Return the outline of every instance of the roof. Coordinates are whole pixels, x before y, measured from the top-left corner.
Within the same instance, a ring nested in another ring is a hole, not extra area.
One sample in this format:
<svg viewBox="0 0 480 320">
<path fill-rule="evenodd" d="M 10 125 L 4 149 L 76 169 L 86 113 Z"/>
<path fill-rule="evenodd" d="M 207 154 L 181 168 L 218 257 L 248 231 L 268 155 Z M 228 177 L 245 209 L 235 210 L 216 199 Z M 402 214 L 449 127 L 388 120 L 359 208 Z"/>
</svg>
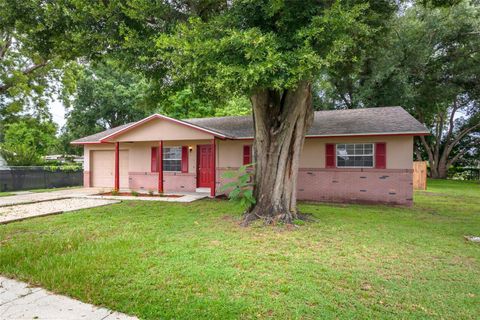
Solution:
<svg viewBox="0 0 480 320">
<path fill-rule="evenodd" d="M 314 121 L 307 134 L 307 137 L 357 136 L 362 135 L 422 135 L 429 134 L 428 129 L 401 107 L 379 107 L 372 108 L 340 110 L 318 111 L 314 112 Z M 224 138 L 235 139 L 249 139 L 254 137 L 253 120 L 252 115 L 244 116 L 238 116 L 203 118 L 178 120 L 159 115 L 156 116 L 167 119 L 218 135 Z M 94 143 L 98 143 L 107 137 L 111 136 L 119 131 L 125 131 L 139 123 L 143 123 L 146 119 L 153 118 L 151 116 L 136 123 L 132 123 L 114 128 L 86 137 L 73 141 L 74 144 Z"/>
<path fill-rule="evenodd" d="M 73 144 L 98 143 L 100 143 L 100 140 L 105 137 L 117 132 L 134 124 L 136 122 L 133 122 L 122 125 L 91 135 L 72 141 Z"/>
</svg>

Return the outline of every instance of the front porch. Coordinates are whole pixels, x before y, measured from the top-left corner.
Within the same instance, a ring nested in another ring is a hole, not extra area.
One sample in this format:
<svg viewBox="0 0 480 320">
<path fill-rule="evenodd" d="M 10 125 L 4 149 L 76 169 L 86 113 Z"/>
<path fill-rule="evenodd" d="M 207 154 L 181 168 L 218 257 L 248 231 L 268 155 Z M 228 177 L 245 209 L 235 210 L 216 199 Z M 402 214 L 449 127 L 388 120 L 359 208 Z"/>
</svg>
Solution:
<svg viewBox="0 0 480 320">
<path fill-rule="evenodd" d="M 216 191 L 216 138 L 209 140 L 173 140 L 153 142 L 149 141 L 123 142 L 118 141 L 113 143 L 114 152 L 113 181 L 112 189 L 125 192 L 133 190 L 140 193 L 156 193 L 183 194 L 190 193 L 207 194 L 214 198 Z M 102 174 L 94 169 L 100 166 L 95 160 L 95 153 L 102 152 L 98 150 L 91 150 L 92 161 L 90 173 L 98 175 Z M 89 178 L 93 187 L 96 180 L 105 185 L 102 179 L 96 179 Z"/>
<path fill-rule="evenodd" d="M 85 159 L 84 166 L 84 186 L 89 187 L 100 187 L 108 190 L 127 191 L 134 191 L 142 193 L 192 193 L 207 194 L 212 197 L 217 196 L 219 187 L 222 183 L 221 175 L 224 170 L 228 170 L 233 167 L 239 167 L 242 163 L 243 142 L 231 140 L 227 137 L 207 129 L 198 127 L 192 124 L 159 115 L 154 115 L 145 119 L 106 135 L 96 141 L 88 142 L 83 142 Z M 222 147 L 222 157 L 218 156 Z"/>
</svg>

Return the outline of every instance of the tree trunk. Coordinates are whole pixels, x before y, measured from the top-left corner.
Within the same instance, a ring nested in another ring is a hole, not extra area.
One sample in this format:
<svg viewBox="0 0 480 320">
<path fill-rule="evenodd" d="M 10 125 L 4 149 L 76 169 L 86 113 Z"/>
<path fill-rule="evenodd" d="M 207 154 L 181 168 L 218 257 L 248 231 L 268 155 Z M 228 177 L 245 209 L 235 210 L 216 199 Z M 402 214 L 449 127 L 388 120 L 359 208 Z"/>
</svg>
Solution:
<svg viewBox="0 0 480 320">
<path fill-rule="evenodd" d="M 438 179 L 447 179 L 448 168 L 446 164 L 444 164 L 440 163 L 437 170 L 437 176 L 433 178 Z"/>
<path fill-rule="evenodd" d="M 311 83 L 301 81 L 296 89 L 279 91 L 271 89 L 265 89 L 257 90 L 251 97 L 253 109 L 255 135 L 254 146 L 255 179 L 254 192 L 256 203 L 245 215 L 244 225 L 258 218 L 264 219 L 267 224 L 278 222 L 290 223 L 298 217 L 296 205 L 297 180 L 300 156 L 306 133 L 313 120 L 313 113 Z"/>
</svg>

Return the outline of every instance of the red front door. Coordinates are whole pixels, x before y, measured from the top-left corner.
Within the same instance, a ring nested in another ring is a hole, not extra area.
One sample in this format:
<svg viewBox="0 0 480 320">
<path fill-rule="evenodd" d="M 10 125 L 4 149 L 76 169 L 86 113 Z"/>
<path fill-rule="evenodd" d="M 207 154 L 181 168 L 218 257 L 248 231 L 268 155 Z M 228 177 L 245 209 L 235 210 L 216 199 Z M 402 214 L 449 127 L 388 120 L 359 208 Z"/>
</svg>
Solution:
<svg viewBox="0 0 480 320">
<path fill-rule="evenodd" d="M 212 181 L 212 145 L 197 145 L 197 187 L 211 187 Z"/>
</svg>

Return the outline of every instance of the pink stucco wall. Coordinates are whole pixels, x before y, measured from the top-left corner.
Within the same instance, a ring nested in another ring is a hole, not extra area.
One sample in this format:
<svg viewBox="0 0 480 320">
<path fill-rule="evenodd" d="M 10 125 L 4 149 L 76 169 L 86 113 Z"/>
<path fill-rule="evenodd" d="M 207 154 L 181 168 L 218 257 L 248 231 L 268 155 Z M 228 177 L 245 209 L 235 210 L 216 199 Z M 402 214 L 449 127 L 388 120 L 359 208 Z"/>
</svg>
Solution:
<svg viewBox="0 0 480 320">
<path fill-rule="evenodd" d="M 83 174 L 83 183 L 84 187 L 90 187 L 90 171 L 85 170 Z"/>
</svg>

